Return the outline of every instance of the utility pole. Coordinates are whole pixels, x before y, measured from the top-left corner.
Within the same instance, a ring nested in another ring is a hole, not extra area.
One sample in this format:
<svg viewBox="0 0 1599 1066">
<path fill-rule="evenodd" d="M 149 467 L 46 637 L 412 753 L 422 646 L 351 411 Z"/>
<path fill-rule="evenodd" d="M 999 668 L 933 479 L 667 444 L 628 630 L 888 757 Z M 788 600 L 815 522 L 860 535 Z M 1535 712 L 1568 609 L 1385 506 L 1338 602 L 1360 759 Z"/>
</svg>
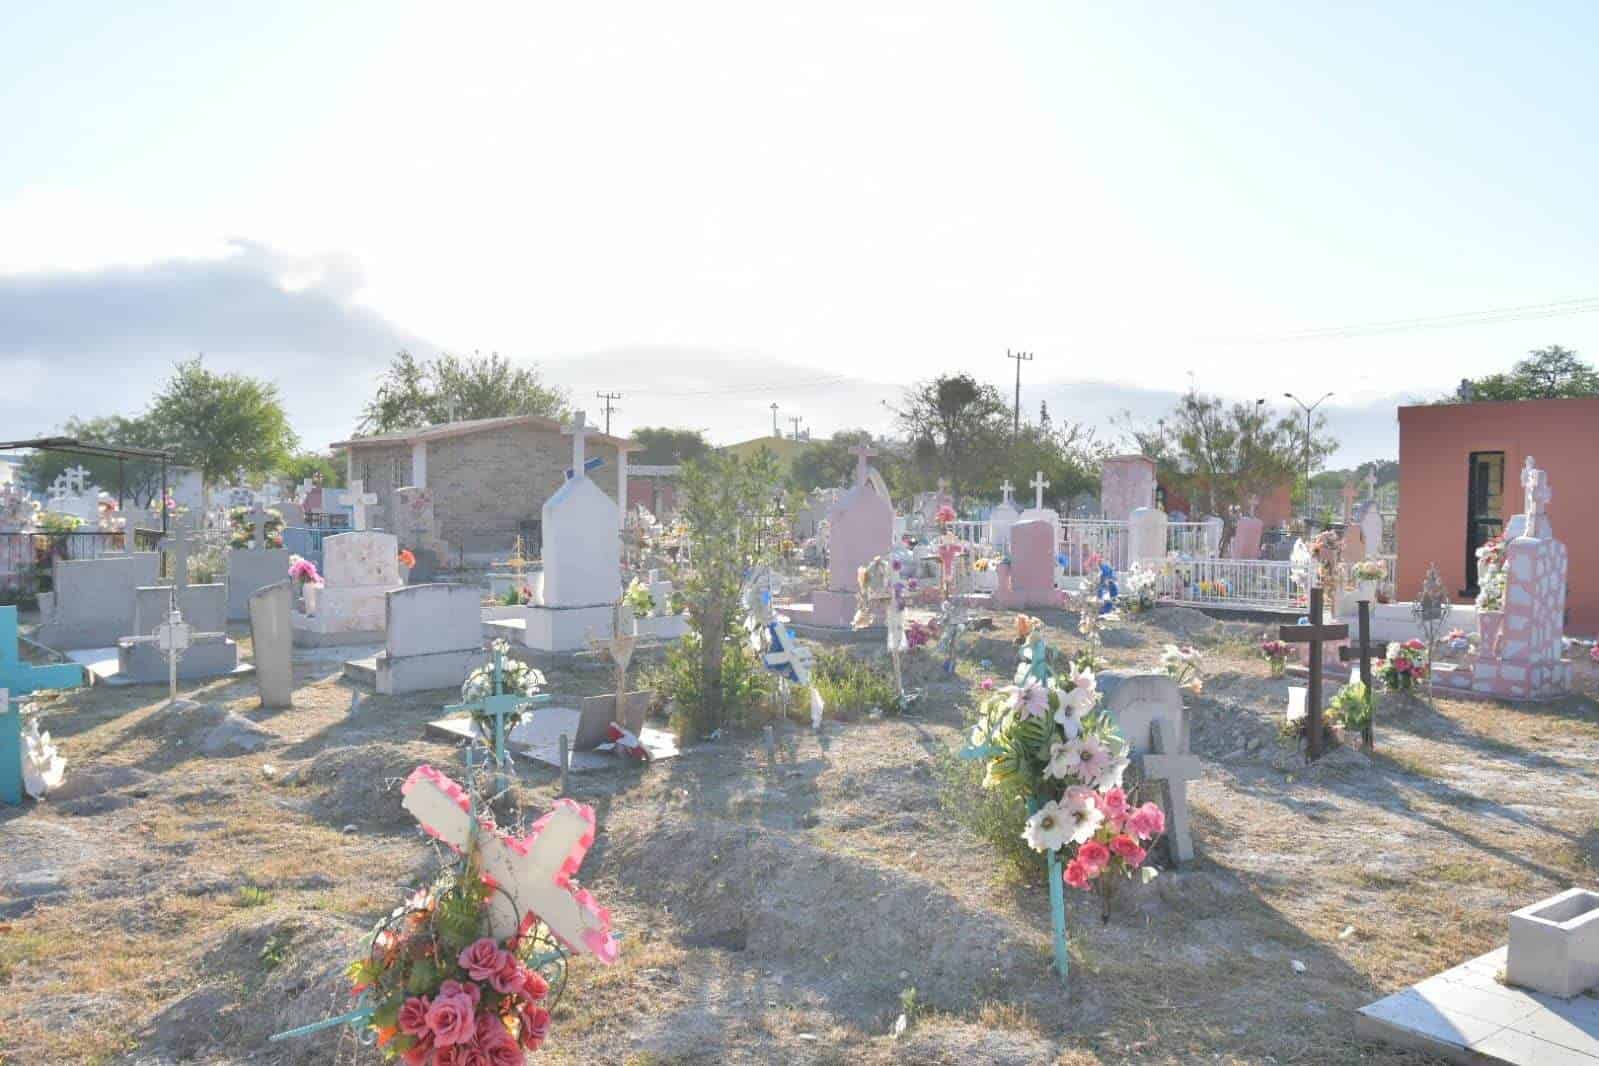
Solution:
<svg viewBox="0 0 1599 1066">
<path fill-rule="evenodd" d="M 1314 403 L 1308 406 L 1294 394 L 1285 392 L 1283 396 L 1298 405 L 1305 413 L 1304 459 L 1305 469 L 1305 510 L 1304 517 L 1306 534 L 1309 534 L 1311 519 L 1311 451 L 1312 417 L 1316 408 L 1333 396 L 1333 392 L 1329 391 Z"/>
<path fill-rule="evenodd" d="M 803 419 L 801 416 L 792 416 L 788 419 L 793 427 L 793 440 L 799 440 L 799 426 Z"/>
<path fill-rule="evenodd" d="M 611 418 L 613 411 L 620 409 L 612 406 L 612 400 L 621 398 L 623 394 L 612 392 L 596 392 L 596 397 L 604 401 L 605 431 L 608 436 L 611 430 Z"/>
<path fill-rule="evenodd" d="M 779 406 L 775 401 L 769 405 L 772 412 L 773 438 L 779 438 L 780 434 L 777 414 Z"/>
<path fill-rule="evenodd" d="M 1034 360 L 1034 354 L 1025 352 L 1011 352 L 1008 348 L 1006 357 L 1016 361 L 1016 367 L 1013 434 L 1019 438 L 1020 417 L 1019 413 L 1020 409 L 1019 405 L 1021 366 L 1023 362 Z"/>
</svg>

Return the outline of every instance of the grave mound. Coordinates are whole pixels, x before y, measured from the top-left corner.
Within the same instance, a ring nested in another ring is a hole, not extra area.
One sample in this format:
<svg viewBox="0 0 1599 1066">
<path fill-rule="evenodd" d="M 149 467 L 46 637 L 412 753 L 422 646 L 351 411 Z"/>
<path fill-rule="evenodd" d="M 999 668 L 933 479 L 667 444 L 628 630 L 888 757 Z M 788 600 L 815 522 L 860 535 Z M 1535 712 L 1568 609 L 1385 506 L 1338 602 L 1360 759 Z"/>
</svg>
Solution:
<svg viewBox="0 0 1599 1066">
<path fill-rule="evenodd" d="M 400 785 L 417 765 L 438 759 L 438 746 L 424 743 L 370 742 L 329 748 L 284 774 L 285 785 L 310 789 L 314 793 L 309 808 L 312 815 L 333 825 L 355 824 L 364 828 L 399 830 L 414 828 L 415 821 L 401 806 Z"/>
</svg>

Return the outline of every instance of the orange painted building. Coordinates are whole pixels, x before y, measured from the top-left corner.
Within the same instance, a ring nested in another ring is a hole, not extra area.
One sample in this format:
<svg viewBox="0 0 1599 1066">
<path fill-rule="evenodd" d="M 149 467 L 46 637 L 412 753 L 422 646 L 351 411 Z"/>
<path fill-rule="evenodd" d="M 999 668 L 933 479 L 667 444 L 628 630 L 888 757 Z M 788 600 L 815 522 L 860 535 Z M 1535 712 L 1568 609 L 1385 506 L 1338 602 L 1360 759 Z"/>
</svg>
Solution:
<svg viewBox="0 0 1599 1066">
<path fill-rule="evenodd" d="M 1402 600 L 1415 598 L 1429 564 L 1435 562 L 1445 583 L 1458 602 L 1468 602 L 1475 594 L 1475 547 L 1500 532 L 1511 517 L 1524 510 L 1521 470 L 1528 455 L 1546 472 L 1553 495 L 1548 511 L 1555 536 L 1567 546 L 1569 561 L 1566 632 L 1574 636 L 1599 633 L 1599 397 L 1587 398 L 1401 407 L 1397 590 Z"/>
</svg>

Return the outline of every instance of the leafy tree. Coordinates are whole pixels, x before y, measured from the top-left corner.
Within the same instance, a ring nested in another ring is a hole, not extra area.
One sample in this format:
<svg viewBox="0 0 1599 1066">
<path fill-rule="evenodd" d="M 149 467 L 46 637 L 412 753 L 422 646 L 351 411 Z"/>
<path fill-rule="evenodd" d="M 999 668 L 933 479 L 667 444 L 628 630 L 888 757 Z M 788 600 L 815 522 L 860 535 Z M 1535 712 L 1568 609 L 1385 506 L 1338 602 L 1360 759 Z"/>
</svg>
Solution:
<svg viewBox="0 0 1599 1066">
<path fill-rule="evenodd" d="M 872 435 L 865 429 L 837 431 L 827 440 L 816 441 L 795 456 L 790 469 L 789 482 L 791 487 L 803 492 L 826 488 L 847 487 L 852 481 L 857 459 L 847 450 L 863 443 L 873 446 Z"/>
<path fill-rule="evenodd" d="M 358 432 L 371 435 L 457 420 L 468 420 L 521 415 L 563 416 L 567 407 L 564 390 L 546 385 L 536 368 L 518 367 L 497 353 L 460 357 L 446 354 L 424 362 L 403 350 L 395 355 L 374 396 L 365 408 Z"/>
<path fill-rule="evenodd" d="M 1108 449 L 1095 442 L 1092 430 L 1077 423 L 1050 421 L 1046 411 L 1042 411 L 1038 425 L 1023 424 L 1019 434 L 1005 444 L 1000 452 L 981 468 L 970 489 L 986 499 L 998 499 L 1002 494 L 1001 485 L 1008 478 L 1017 484 L 1017 499 L 1031 501 L 1034 495 L 1025 485 L 1037 471 L 1042 471 L 1050 486 L 1045 491 L 1046 501 L 1065 501 L 1080 493 L 1097 490 L 1099 482 L 1099 464 Z"/>
<path fill-rule="evenodd" d="M 309 478 L 325 488 L 344 487 L 346 466 L 331 455 L 315 452 L 299 452 L 288 458 L 277 471 L 283 480 L 296 487 Z"/>
<path fill-rule="evenodd" d="M 231 477 L 265 473 L 282 467 L 297 442 L 279 398 L 277 385 L 235 373 L 215 374 L 206 369 L 200 357 L 176 365 L 175 372 L 155 398 L 147 417 L 162 444 L 176 454 L 180 462 L 199 472 L 208 506 L 210 486 Z"/>
<path fill-rule="evenodd" d="M 1557 345 L 1530 351 L 1528 357 L 1517 362 L 1511 371 L 1462 381 L 1452 402 L 1475 402 L 1584 397 L 1599 395 L 1599 371 L 1578 358 L 1575 352 Z"/>
<path fill-rule="evenodd" d="M 710 446 L 701 431 L 692 429 L 677 429 L 662 427 L 646 427 L 635 430 L 631 435 L 633 440 L 642 446 L 642 450 L 631 454 L 630 463 L 645 465 L 674 465 L 689 462 L 709 452 Z"/>
<path fill-rule="evenodd" d="M 919 483 L 929 488 L 941 477 L 948 477 L 952 492 L 958 495 L 964 486 L 975 482 L 1001 452 L 1011 429 L 1007 406 L 996 389 L 964 374 L 942 376 L 917 384 L 905 392 L 902 408 L 895 411 L 900 425 L 911 441 L 914 464 Z"/>
<path fill-rule="evenodd" d="M 761 536 L 761 516 L 767 509 L 778 486 L 777 466 L 770 453 L 763 451 L 746 460 L 735 454 L 712 451 L 685 465 L 678 495 L 679 518 L 686 526 L 690 565 L 682 590 L 700 651 L 698 701 L 693 707 L 678 703 L 683 725 L 692 735 L 704 735 L 724 725 L 730 716 L 728 683 L 732 672 L 724 669 L 724 659 L 736 661 L 747 637 L 742 626 L 741 585 L 750 568 L 772 558 L 772 538 Z"/>
<path fill-rule="evenodd" d="M 26 456 L 21 464 L 21 476 L 32 490 L 43 494 L 65 469 L 81 466 L 89 472 L 89 480 L 104 491 L 115 494 L 118 488 L 119 460 L 57 452 L 36 451 Z M 60 428 L 59 435 L 106 445 L 138 447 L 160 447 L 159 436 L 147 417 L 106 416 L 86 419 L 71 417 Z M 120 477 L 127 502 L 140 507 L 148 507 L 160 493 L 162 472 L 160 462 L 128 459 L 120 462 Z"/>
<path fill-rule="evenodd" d="M 1209 513 L 1226 517 L 1233 508 L 1245 508 L 1251 496 L 1262 497 L 1302 472 L 1305 464 L 1305 423 L 1291 414 L 1276 418 L 1260 404 L 1228 403 L 1190 388 L 1172 413 L 1152 427 L 1133 425 L 1126 414 L 1121 421 L 1123 431 L 1139 451 L 1156 462 L 1158 476 L 1163 483 Z M 1312 469 L 1336 449 L 1336 442 L 1326 435 L 1325 417 L 1317 415 L 1310 429 L 1309 447 Z"/>
</svg>

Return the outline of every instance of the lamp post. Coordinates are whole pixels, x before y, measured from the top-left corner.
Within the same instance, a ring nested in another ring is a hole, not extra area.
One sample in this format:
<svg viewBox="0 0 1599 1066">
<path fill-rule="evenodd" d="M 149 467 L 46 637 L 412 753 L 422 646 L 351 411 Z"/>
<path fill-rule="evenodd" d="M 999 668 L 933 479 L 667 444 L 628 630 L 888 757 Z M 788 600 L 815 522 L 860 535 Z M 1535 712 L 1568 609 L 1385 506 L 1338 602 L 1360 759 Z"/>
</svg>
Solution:
<svg viewBox="0 0 1599 1066">
<path fill-rule="evenodd" d="M 1305 511 L 1304 516 L 1306 532 L 1308 536 L 1311 518 L 1311 448 L 1312 416 L 1317 407 L 1333 396 L 1333 392 L 1329 391 L 1314 403 L 1308 406 L 1294 394 L 1285 392 L 1284 397 L 1294 402 L 1305 412 L 1306 425 L 1304 447 L 1306 489 L 1305 494 Z"/>
</svg>

